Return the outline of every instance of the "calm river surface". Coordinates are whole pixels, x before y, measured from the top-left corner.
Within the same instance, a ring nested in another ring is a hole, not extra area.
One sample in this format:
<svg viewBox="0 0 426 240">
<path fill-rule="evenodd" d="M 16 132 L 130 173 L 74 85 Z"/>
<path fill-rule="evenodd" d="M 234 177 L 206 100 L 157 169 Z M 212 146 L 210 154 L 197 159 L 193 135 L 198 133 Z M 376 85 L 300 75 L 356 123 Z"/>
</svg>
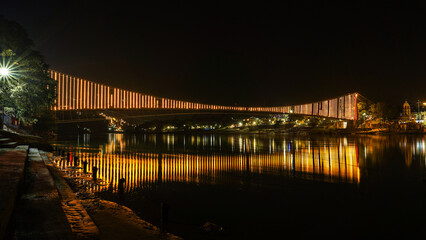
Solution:
<svg viewBox="0 0 426 240">
<path fill-rule="evenodd" d="M 376 136 L 300 137 L 265 135 L 230 135 L 206 134 L 194 135 L 172 134 L 150 135 L 107 134 L 102 136 L 82 135 L 57 141 L 55 145 L 71 149 L 82 161 L 87 160 L 89 168 L 96 165 L 99 169 L 99 177 L 109 184 L 94 187 L 90 189 L 103 199 L 119 202 L 135 211 L 140 217 L 156 225 L 160 225 L 160 206 L 162 202 L 169 204 L 169 218 L 168 231 L 187 239 L 266 239 L 287 238 L 294 239 L 314 237 L 369 239 L 384 238 L 426 239 L 426 208 L 425 135 Z M 200 227 L 207 222 L 211 222 L 223 227 L 223 231 L 206 233 Z M 119 198 L 117 187 L 119 178 L 126 178 L 124 198 Z M 66 168 L 70 162 L 64 161 L 58 164 Z"/>
</svg>

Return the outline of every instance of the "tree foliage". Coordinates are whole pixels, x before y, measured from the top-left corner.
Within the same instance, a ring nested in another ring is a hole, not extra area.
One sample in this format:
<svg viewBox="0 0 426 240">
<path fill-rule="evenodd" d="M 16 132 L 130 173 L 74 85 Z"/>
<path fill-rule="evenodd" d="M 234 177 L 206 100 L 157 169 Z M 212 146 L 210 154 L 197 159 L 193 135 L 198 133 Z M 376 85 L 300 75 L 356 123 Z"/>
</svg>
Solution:
<svg viewBox="0 0 426 240">
<path fill-rule="evenodd" d="M 50 78 L 48 71 L 49 67 L 45 62 L 44 57 L 38 52 L 33 49 L 34 45 L 24 28 L 15 22 L 7 20 L 0 15 L 0 55 L 2 67 L 12 68 L 11 76 L 6 79 L 2 79 L 1 88 L 2 92 L 5 97 L 6 107 L 12 109 L 18 117 L 27 122 L 33 123 L 42 116 L 46 116 L 46 113 L 54 103 L 55 95 L 55 88 L 56 84 L 54 80 Z"/>
<path fill-rule="evenodd" d="M 370 104 L 369 111 L 374 119 L 393 120 L 397 119 L 398 117 L 398 108 L 387 104 L 382 102 L 378 102 L 374 104 Z"/>
<path fill-rule="evenodd" d="M 359 101 L 357 104 L 358 113 L 359 119 L 363 120 L 367 120 L 371 118 L 370 105 L 365 101 Z"/>
<path fill-rule="evenodd" d="M 369 110 L 371 113 L 374 119 L 384 118 L 386 114 L 387 109 L 385 104 L 381 102 L 377 102 L 379 103 L 371 104 Z"/>
</svg>

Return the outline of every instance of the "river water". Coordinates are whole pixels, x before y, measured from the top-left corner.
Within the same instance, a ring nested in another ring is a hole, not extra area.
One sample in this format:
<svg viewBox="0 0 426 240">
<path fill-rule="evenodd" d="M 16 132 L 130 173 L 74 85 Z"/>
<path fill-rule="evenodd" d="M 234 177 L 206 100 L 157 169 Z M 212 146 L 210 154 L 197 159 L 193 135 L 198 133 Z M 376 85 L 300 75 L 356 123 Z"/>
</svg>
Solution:
<svg viewBox="0 0 426 240">
<path fill-rule="evenodd" d="M 88 170 L 95 166 L 99 168 L 99 176 L 105 184 L 89 186 L 89 190 L 104 199 L 120 203 L 130 208 L 142 218 L 156 225 L 160 225 L 161 202 L 169 206 L 167 231 L 187 239 L 267 239 L 286 238 L 295 239 L 315 237 L 368 239 L 373 238 L 391 238 L 426 239 L 426 208 L 425 135 L 369 136 L 335 136 L 297 137 L 272 135 L 204 134 L 195 135 L 173 134 L 150 135 L 112 134 L 97 136 L 87 134 L 60 139 L 53 145 L 68 149 L 82 161 L 88 161 Z M 220 226 L 222 230 L 205 231 L 202 226 L 207 222 Z M 125 178 L 124 195 L 118 194 L 118 180 Z M 65 168 L 73 163 L 69 161 L 59 161 L 59 165 Z"/>
</svg>

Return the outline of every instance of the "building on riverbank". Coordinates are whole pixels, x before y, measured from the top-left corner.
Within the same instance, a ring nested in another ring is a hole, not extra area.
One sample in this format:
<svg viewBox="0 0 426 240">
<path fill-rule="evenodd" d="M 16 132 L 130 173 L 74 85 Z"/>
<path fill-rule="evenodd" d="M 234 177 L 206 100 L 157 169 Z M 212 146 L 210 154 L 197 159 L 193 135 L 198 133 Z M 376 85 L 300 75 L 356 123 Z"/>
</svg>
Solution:
<svg viewBox="0 0 426 240">
<path fill-rule="evenodd" d="M 401 124 L 414 121 L 415 120 L 415 116 L 411 113 L 411 107 L 407 101 L 405 101 L 403 105 L 403 109 L 399 122 Z"/>
<path fill-rule="evenodd" d="M 398 121 L 398 125 L 397 126 L 398 132 L 402 131 L 403 132 L 408 132 L 412 131 L 419 132 L 417 131 L 423 132 L 424 128 L 424 124 L 423 126 L 424 121 L 423 119 L 424 117 L 422 113 L 423 112 L 417 111 L 419 112 L 413 112 L 411 111 L 411 107 L 407 101 L 405 101 L 403 105 L 402 113 Z"/>
</svg>

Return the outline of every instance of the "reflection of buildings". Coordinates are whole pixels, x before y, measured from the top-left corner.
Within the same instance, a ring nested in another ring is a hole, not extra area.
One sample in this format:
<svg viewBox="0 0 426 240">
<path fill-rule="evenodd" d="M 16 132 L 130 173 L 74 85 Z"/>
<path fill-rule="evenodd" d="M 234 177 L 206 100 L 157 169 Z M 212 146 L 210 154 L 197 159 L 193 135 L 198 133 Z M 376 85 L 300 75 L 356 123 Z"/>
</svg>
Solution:
<svg viewBox="0 0 426 240">
<path fill-rule="evenodd" d="M 418 135 L 395 135 L 391 136 L 375 135 L 362 139 L 362 145 L 360 145 L 360 166 L 363 168 L 375 169 L 380 168 L 389 163 L 389 158 L 399 158 L 400 156 L 393 153 L 389 153 L 389 149 L 399 148 L 400 152 L 406 166 L 409 168 L 415 163 L 422 167 L 426 165 L 426 150 L 425 137 Z"/>
<path fill-rule="evenodd" d="M 403 153 L 406 166 L 409 167 L 412 165 L 417 155 L 418 159 L 423 160 L 425 165 L 426 165 L 426 161 L 425 152 L 426 148 L 425 139 L 423 138 L 418 139 L 412 138 L 408 138 L 405 136 L 399 141 L 399 146 Z"/>
<path fill-rule="evenodd" d="M 172 153 L 133 153 L 124 151 L 120 148 L 115 151 L 111 151 L 116 146 L 122 146 L 114 140 L 112 144 L 106 144 L 106 153 L 102 152 L 102 148 L 98 149 L 81 148 L 76 150 L 80 160 L 88 162 L 88 169 L 92 169 L 92 166 L 97 166 L 99 170 L 98 176 L 116 189 L 119 178 L 126 178 L 126 190 L 131 191 L 137 188 L 145 188 L 157 183 L 178 182 L 213 184 L 219 184 L 237 180 L 244 184 L 242 176 L 275 175 L 333 182 L 340 182 L 359 183 L 360 175 L 358 155 L 358 146 L 348 143 L 346 137 L 338 141 L 311 141 L 307 140 L 283 141 L 276 146 L 275 141 L 271 141 L 269 151 L 255 151 L 257 144 L 255 140 L 250 144 L 239 143 L 239 152 L 229 153 Z M 62 167 L 66 167 L 71 163 L 63 160 L 56 163 Z M 108 190 L 108 186 L 96 186 L 96 191 Z"/>
</svg>

